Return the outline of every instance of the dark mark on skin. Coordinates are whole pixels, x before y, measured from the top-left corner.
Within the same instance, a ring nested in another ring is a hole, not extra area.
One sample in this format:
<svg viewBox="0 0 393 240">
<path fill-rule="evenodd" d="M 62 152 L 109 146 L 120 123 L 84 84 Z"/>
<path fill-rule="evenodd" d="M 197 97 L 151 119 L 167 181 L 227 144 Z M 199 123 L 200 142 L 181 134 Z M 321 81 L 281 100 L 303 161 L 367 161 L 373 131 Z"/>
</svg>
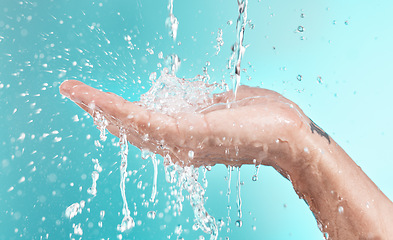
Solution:
<svg viewBox="0 0 393 240">
<path fill-rule="evenodd" d="M 324 137 L 328 140 L 329 144 L 331 143 L 329 135 L 316 124 L 310 119 L 311 122 L 310 125 L 312 133 L 314 133 L 314 131 L 320 135 L 320 136 Z"/>
</svg>

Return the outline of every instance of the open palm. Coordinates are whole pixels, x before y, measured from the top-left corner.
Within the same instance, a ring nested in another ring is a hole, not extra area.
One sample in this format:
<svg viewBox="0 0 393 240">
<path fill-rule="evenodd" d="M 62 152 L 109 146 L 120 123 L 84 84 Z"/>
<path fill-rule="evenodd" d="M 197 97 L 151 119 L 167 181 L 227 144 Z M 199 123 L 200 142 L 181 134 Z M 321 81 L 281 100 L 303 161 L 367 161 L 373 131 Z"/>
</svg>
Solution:
<svg viewBox="0 0 393 240">
<path fill-rule="evenodd" d="M 308 126 L 309 120 L 297 105 L 275 92 L 265 89 L 242 86 L 238 89 L 236 100 L 232 91 L 214 95 L 212 105 L 208 107 L 195 112 L 181 112 L 172 116 L 149 110 L 137 103 L 130 102 L 112 93 L 106 93 L 74 80 L 70 80 L 63 83 L 60 88 L 61 93 L 72 100 L 92 116 L 98 112 L 106 117 L 109 123 L 107 128 L 112 134 L 119 136 L 120 129 L 125 129 L 127 136 L 127 140 L 138 148 L 148 150 L 163 156 L 169 154 L 172 161 L 187 165 L 214 165 L 218 163 L 235 166 L 239 166 L 243 164 L 260 164 L 277 166 L 278 162 L 290 157 L 294 150 L 291 144 L 298 134 Z"/>
</svg>

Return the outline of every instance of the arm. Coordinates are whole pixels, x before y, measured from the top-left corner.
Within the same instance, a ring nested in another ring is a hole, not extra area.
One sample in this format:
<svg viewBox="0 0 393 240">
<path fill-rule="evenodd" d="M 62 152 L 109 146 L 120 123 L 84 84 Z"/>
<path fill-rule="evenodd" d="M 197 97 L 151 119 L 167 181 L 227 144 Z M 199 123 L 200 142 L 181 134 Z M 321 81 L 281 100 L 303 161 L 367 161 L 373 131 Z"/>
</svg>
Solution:
<svg viewBox="0 0 393 240">
<path fill-rule="evenodd" d="M 173 161 L 179 164 L 196 166 L 222 164 L 236 166 L 244 164 L 261 164 L 273 167 L 291 181 L 298 195 L 308 203 L 318 222 L 321 230 L 329 234 L 329 239 L 387 239 L 393 235 L 393 229 L 388 225 L 393 223 L 393 204 L 335 142 L 321 129 L 307 117 L 297 105 L 275 92 L 264 89 L 241 86 L 238 91 L 236 100 L 231 92 L 214 95 L 214 105 L 194 113 L 180 113 L 175 116 L 170 116 L 148 110 L 134 103 L 129 102 L 114 94 L 102 92 L 77 81 L 65 81 L 60 88 L 60 92 L 93 116 L 97 110 L 106 117 L 109 123 L 108 130 L 118 137 L 120 127 L 125 129 L 130 143 L 142 149 L 147 149 L 163 156 L 169 155 Z M 193 158 L 189 157 L 188 151 L 194 151 Z M 226 102 L 231 102 L 231 107 L 227 108 Z"/>
<path fill-rule="evenodd" d="M 302 164 L 297 166 L 292 166 L 288 169 L 294 188 L 300 197 L 306 201 L 313 212 L 318 222 L 321 231 L 326 232 L 330 239 L 389 239 L 393 233 L 391 225 L 393 222 L 393 204 L 379 189 L 344 151 L 340 146 L 331 139 L 328 135 L 318 128 L 320 132 L 312 131 L 315 124 L 310 120 L 310 131 L 304 133 L 303 142 L 297 147 L 304 148 L 303 152 L 299 154 L 299 159 L 302 159 Z"/>
</svg>

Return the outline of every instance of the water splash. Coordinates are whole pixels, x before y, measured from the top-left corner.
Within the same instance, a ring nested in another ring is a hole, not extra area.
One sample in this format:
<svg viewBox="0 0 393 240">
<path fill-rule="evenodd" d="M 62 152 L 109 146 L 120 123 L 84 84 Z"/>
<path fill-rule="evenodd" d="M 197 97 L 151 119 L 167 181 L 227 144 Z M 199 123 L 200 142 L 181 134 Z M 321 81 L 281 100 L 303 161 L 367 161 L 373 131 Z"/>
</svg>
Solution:
<svg viewBox="0 0 393 240">
<path fill-rule="evenodd" d="M 194 212 L 194 218 L 195 223 L 200 229 L 206 233 L 210 234 L 210 239 L 213 240 L 217 239 L 218 235 L 218 230 L 216 222 L 214 217 L 210 216 L 206 210 L 204 206 L 204 198 L 205 190 L 198 181 L 198 177 L 199 173 L 197 168 L 196 170 L 193 166 L 183 168 L 177 165 L 177 171 L 179 176 L 178 183 L 181 187 L 181 189 L 185 189 L 189 194 L 189 200 Z"/>
<path fill-rule="evenodd" d="M 140 104 L 149 109 L 169 115 L 175 115 L 181 112 L 195 112 L 212 104 L 212 93 L 215 87 L 206 83 L 204 76 L 197 76 L 196 78 L 188 80 L 178 78 L 174 75 L 168 73 L 168 69 L 164 69 L 158 79 L 152 82 L 152 87 L 147 93 L 141 96 Z M 202 185 L 198 182 L 199 171 L 193 167 L 174 165 L 169 155 L 164 156 L 166 180 L 171 183 L 176 183 L 179 189 L 172 188 L 171 195 L 174 195 L 176 199 L 176 204 L 174 208 L 179 215 L 183 208 L 183 200 L 184 202 L 183 190 L 187 191 L 189 200 L 194 212 L 195 229 L 200 229 L 206 233 L 210 234 L 212 240 L 217 239 L 218 233 L 218 229 L 214 217 L 208 214 L 204 206 L 204 196 L 205 190 Z M 195 154 L 189 151 L 188 156 L 191 160 Z"/>
<path fill-rule="evenodd" d="M 123 203 L 123 207 L 122 212 L 124 217 L 121 224 L 118 225 L 117 228 L 118 231 L 123 232 L 132 228 L 136 225 L 133 219 L 130 215 L 130 211 L 128 207 L 128 205 L 126 197 L 125 186 L 125 182 L 127 175 L 127 163 L 128 149 L 128 145 L 126 131 L 122 128 L 121 127 L 119 134 L 119 139 L 120 137 L 119 143 L 121 151 L 121 155 L 120 176 L 120 186 Z"/>
<path fill-rule="evenodd" d="M 200 109 L 210 106 L 213 102 L 212 98 L 215 85 L 209 84 L 204 81 L 206 79 L 202 76 L 198 76 L 192 79 L 187 79 L 179 78 L 169 73 L 168 69 L 164 68 L 159 78 L 152 82 L 152 86 L 148 92 L 141 96 L 140 104 L 149 109 L 169 115 L 175 115 L 181 112 L 195 112 Z"/>
</svg>

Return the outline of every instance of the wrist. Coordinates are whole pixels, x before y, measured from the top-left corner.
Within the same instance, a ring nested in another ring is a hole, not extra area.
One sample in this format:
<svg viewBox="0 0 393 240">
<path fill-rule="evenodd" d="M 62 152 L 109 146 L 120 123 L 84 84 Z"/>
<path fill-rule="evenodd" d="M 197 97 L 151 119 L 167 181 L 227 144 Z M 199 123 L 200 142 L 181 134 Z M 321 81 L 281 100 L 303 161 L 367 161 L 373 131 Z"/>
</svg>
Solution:
<svg viewBox="0 0 393 240">
<path fill-rule="evenodd" d="M 269 160 L 265 161 L 263 164 L 272 166 L 285 177 L 292 181 L 298 175 L 305 171 L 307 167 L 313 165 L 316 159 L 319 158 L 321 153 L 319 144 L 322 144 L 314 139 L 309 128 L 303 124 L 301 127 L 296 127 L 292 126 L 289 130 L 284 131 L 286 134 L 281 134 L 269 148 Z"/>
</svg>

